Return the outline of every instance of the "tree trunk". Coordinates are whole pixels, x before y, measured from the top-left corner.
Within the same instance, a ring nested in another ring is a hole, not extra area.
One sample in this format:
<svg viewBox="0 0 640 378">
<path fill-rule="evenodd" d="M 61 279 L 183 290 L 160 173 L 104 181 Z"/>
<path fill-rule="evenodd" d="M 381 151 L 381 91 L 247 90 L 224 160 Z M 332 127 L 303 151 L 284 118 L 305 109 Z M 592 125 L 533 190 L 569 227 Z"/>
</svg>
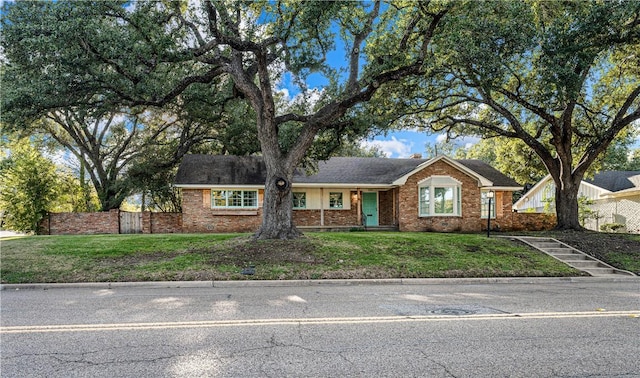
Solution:
<svg viewBox="0 0 640 378">
<path fill-rule="evenodd" d="M 293 172 L 293 169 L 280 169 L 276 170 L 270 169 L 267 163 L 267 176 L 264 195 L 262 224 L 254 236 L 255 239 L 295 239 L 303 234 L 293 225 L 293 205 L 291 187 L 291 183 L 292 173 L 287 173 L 287 171 Z"/>
<path fill-rule="evenodd" d="M 583 227 L 580 225 L 578 213 L 578 192 L 580 181 L 576 184 L 573 179 L 564 178 L 562 183 L 556 183 L 555 197 L 557 220 L 556 230 L 583 230 Z"/>
</svg>

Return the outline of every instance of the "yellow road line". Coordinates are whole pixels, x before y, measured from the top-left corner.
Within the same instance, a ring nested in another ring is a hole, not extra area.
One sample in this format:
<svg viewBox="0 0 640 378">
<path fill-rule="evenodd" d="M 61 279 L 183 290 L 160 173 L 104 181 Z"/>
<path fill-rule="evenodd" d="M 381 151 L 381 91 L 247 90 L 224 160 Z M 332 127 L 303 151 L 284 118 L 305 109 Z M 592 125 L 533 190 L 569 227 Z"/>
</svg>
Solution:
<svg viewBox="0 0 640 378">
<path fill-rule="evenodd" d="M 452 316 L 435 315 L 415 316 L 350 317 L 326 318 L 294 318 L 272 319 L 251 319 L 200 321 L 178 322 L 123 323 L 103 324 L 80 324 L 58 325 L 24 326 L 12 326 L 0 327 L 0 333 L 5 334 L 34 333 L 61 332 L 85 332 L 108 331 L 146 330 L 161 329 L 200 328 L 229 327 L 289 325 L 317 325 L 350 324 L 390 323 L 413 322 L 430 322 L 476 320 L 504 320 L 529 319 L 595 318 L 622 317 L 640 318 L 640 310 L 633 311 L 619 311 L 561 312 L 528 313 L 508 314 L 487 314 Z"/>
</svg>

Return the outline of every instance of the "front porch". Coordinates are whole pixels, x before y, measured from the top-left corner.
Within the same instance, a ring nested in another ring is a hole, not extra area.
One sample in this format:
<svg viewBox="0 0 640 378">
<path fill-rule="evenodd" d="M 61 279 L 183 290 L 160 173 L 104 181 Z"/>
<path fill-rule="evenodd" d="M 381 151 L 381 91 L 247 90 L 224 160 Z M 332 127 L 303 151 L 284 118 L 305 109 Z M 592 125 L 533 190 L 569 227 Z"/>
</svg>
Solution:
<svg viewBox="0 0 640 378">
<path fill-rule="evenodd" d="M 353 189 L 340 189 L 330 190 L 320 189 L 317 194 L 320 199 L 344 190 L 344 206 L 336 207 L 323 206 L 324 201 L 314 201 L 320 204 L 319 208 L 294 208 L 293 213 L 294 224 L 301 230 L 311 229 L 318 230 L 338 230 L 342 231 L 355 230 L 398 230 L 398 213 L 399 201 L 397 188 L 385 190 L 352 188 Z M 314 196 L 309 195 L 307 203 L 312 205 Z M 310 194 L 311 190 L 305 188 L 300 190 L 304 190 Z"/>
<path fill-rule="evenodd" d="M 399 231 L 398 226 L 373 226 L 367 227 L 354 225 L 352 226 L 299 226 L 297 227 L 300 231 L 305 232 L 356 232 L 365 231 L 369 232 L 394 231 Z"/>
</svg>

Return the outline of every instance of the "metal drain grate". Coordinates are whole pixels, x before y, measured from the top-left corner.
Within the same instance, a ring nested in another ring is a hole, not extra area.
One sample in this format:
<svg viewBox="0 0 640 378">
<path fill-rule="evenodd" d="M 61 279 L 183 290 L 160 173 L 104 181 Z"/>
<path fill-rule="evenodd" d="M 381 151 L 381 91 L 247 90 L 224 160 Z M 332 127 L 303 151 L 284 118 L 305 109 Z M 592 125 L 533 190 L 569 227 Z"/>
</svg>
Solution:
<svg viewBox="0 0 640 378">
<path fill-rule="evenodd" d="M 384 309 L 390 311 L 396 315 L 404 316 L 431 315 L 454 316 L 459 316 L 481 314 L 501 314 L 506 312 L 491 308 L 475 305 L 436 306 L 432 305 L 416 304 L 386 304 L 379 306 Z"/>
<path fill-rule="evenodd" d="M 466 309 L 456 308 L 443 308 L 441 309 L 437 309 L 429 311 L 426 312 L 430 314 L 441 315 L 470 315 L 477 314 L 477 311 L 470 310 Z"/>
</svg>

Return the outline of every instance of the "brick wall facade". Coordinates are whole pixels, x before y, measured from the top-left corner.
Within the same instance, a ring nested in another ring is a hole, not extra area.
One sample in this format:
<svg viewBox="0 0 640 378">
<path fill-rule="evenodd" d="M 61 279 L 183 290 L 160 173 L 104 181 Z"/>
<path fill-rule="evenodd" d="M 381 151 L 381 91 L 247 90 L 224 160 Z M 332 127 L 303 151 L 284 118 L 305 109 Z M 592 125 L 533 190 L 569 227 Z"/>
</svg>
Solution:
<svg viewBox="0 0 640 378">
<path fill-rule="evenodd" d="M 476 179 L 453 167 L 444 161 L 438 161 L 408 178 L 405 184 L 400 187 L 378 192 L 379 204 L 379 222 L 381 226 L 397 225 L 400 231 L 469 232 L 480 232 L 487 229 L 487 220 L 481 218 L 481 190 Z M 252 209 L 211 209 L 211 191 L 200 189 L 183 189 L 183 201 L 182 232 L 253 232 L 259 228 L 262 220 L 262 208 Z M 418 204 L 419 182 L 433 176 L 448 176 L 461 183 L 461 216 L 440 216 L 420 217 Z M 496 230 L 510 231 L 525 230 L 545 230 L 555 227 L 555 218 L 544 214 L 518 213 L 512 212 L 512 193 L 508 191 L 497 191 L 495 195 L 496 207 L 496 216 L 491 221 L 491 229 Z M 361 208 L 354 189 L 349 196 L 351 205 L 349 210 L 325 209 L 293 210 L 293 223 L 302 227 L 351 227 L 360 225 L 358 214 Z M 262 203 L 264 191 L 259 189 L 258 202 Z"/>
<path fill-rule="evenodd" d="M 396 225 L 397 213 L 397 205 L 395 204 L 397 196 L 398 189 L 396 188 L 386 191 L 380 191 L 378 195 L 379 195 L 379 225 L 384 226 L 392 226 Z"/>
<path fill-rule="evenodd" d="M 237 210 L 215 209 L 211 209 L 211 191 L 199 189 L 183 189 L 182 194 L 182 205 L 183 211 L 182 216 L 183 232 L 189 233 L 226 232 L 249 232 L 256 231 L 261 224 L 262 218 L 262 209 Z M 263 191 L 259 191 L 259 202 L 262 202 Z"/>
<path fill-rule="evenodd" d="M 480 196 L 480 191 L 477 180 L 458 170 L 443 161 L 438 161 L 409 177 L 404 185 L 399 188 L 399 227 L 400 231 L 409 231 L 476 232 L 481 231 L 480 216 L 481 211 Z M 450 176 L 461 183 L 461 198 L 462 216 L 424 217 L 419 217 L 419 193 L 418 183 L 432 176 Z"/>
<path fill-rule="evenodd" d="M 78 213 L 51 213 L 43 221 L 40 226 L 40 233 L 51 235 L 72 235 L 95 234 L 120 234 L 120 210 L 115 209 L 108 212 Z M 182 232 L 182 213 L 164 213 L 142 212 L 141 217 L 141 228 L 140 233 L 178 233 Z"/>
</svg>

